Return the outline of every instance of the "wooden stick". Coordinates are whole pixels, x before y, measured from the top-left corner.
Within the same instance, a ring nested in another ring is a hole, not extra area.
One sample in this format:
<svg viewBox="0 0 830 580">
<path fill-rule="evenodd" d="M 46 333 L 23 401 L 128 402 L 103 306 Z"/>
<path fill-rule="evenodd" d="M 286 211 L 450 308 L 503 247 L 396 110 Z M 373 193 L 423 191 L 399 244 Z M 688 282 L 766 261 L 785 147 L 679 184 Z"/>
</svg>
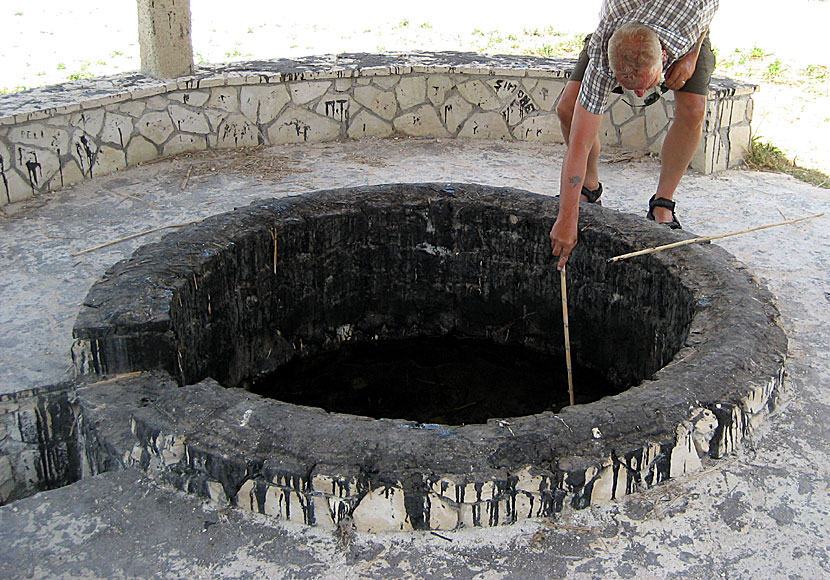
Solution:
<svg viewBox="0 0 830 580">
<path fill-rule="evenodd" d="M 574 394 L 572 370 L 570 341 L 569 332 L 569 322 L 567 296 L 567 289 L 565 267 L 560 272 L 562 304 L 565 345 L 565 351 L 567 374 L 570 405 L 574 406 Z"/>
<path fill-rule="evenodd" d="M 181 191 L 185 190 L 187 186 L 193 170 L 193 166 L 191 165 L 188 169 L 187 173 L 181 185 Z"/>
<path fill-rule="evenodd" d="M 79 251 L 73 254 L 73 256 L 78 256 L 100 249 L 125 241 L 159 231 L 166 229 L 181 227 L 201 222 L 202 219 L 189 222 L 167 225 L 154 228 L 144 231 L 119 238 L 94 247 Z"/>
<path fill-rule="evenodd" d="M 276 274 L 277 272 L 278 247 L 277 231 L 276 227 L 273 228 L 271 233 L 273 240 L 274 244 L 273 261 L 273 273 Z"/>
<path fill-rule="evenodd" d="M 824 216 L 825 212 L 820 213 L 776 223 L 755 227 L 733 232 L 709 236 L 698 237 L 673 243 L 651 248 L 616 256 L 608 259 L 607 262 L 611 263 L 634 257 L 662 251 L 686 245 L 697 243 L 701 243 L 728 237 L 780 226 L 789 225 L 806 220 Z"/>
<path fill-rule="evenodd" d="M 147 201 L 135 196 L 119 192 L 115 190 L 109 189 L 104 189 L 103 191 L 119 196 L 123 197 L 123 198 L 135 200 L 140 202 L 151 207 L 158 207 L 157 205 Z"/>
</svg>

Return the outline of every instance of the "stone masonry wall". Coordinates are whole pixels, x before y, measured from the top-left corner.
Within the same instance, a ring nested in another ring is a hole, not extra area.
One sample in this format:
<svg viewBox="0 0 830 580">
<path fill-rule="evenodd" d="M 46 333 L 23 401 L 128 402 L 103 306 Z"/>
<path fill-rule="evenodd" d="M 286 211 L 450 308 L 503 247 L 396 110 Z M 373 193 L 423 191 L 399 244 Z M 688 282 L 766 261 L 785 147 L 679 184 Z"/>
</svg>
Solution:
<svg viewBox="0 0 830 580">
<path fill-rule="evenodd" d="M 0 206 L 163 157 L 206 149 L 398 136 L 437 138 L 464 138 L 548 142 L 563 142 L 555 107 L 574 61 L 531 57 L 487 57 L 458 53 L 422 53 L 396 56 L 346 55 L 243 63 L 201 68 L 192 76 L 166 81 L 135 74 L 74 82 L 0 97 Z M 707 174 L 738 165 L 749 142 L 753 86 L 717 78 L 712 85 L 703 139 L 691 167 Z M 604 143 L 658 154 L 674 113 L 671 92 L 649 108 L 632 108 L 614 94 L 600 132 Z"/>
</svg>

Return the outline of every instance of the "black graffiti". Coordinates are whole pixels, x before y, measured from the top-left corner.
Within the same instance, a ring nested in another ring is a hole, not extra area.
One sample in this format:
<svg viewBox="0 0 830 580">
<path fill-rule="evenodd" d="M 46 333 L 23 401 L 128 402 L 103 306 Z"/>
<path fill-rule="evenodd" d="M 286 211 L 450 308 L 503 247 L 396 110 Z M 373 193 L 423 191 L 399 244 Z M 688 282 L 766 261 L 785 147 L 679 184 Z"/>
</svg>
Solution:
<svg viewBox="0 0 830 580">
<path fill-rule="evenodd" d="M 82 171 L 83 173 L 84 162 L 88 163 L 89 171 L 89 177 L 93 178 L 93 167 L 95 155 L 91 148 L 88 140 L 86 136 L 82 135 L 79 142 L 75 144 L 76 151 Z"/>
<path fill-rule="evenodd" d="M 22 148 L 19 148 L 19 157 L 21 164 L 25 165 L 30 186 L 32 190 L 32 195 L 36 195 L 36 187 L 39 188 L 39 179 L 38 174 L 40 174 L 40 178 L 42 178 L 42 168 L 41 163 L 38 161 L 36 152 L 30 152 L 31 158 L 22 163 L 23 157 L 23 152 Z"/>
<path fill-rule="evenodd" d="M 510 118 L 513 111 L 517 110 L 520 116 L 520 120 L 524 119 L 525 115 L 529 115 L 537 110 L 530 96 L 523 91 L 519 90 L 516 97 L 506 109 L 501 113 L 506 122 L 510 123 Z"/>
<path fill-rule="evenodd" d="M 532 101 L 531 97 L 521 90 L 519 90 L 517 94 L 517 101 L 522 111 L 526 114 L 530 114 L 536 110 L 535 106 Z"/>
<path fill-rule="evenodd" d="M 284 124 L 284 126 L 294 126 L 297 134 L 297 136 L 303 136 L 303 141 L 307 141 L 308 137 L 311 127 L 303 123 L 299 120 L 295 120 Z"/>
<path fill-rule="evenodd" d="M 229 136 L 233 135 L 234 145 L 238 146 L 240 140 L 245 138 L 250 128 L 247 124 L 243 125 L 240 127 L 234 124 L 226 124 L 223 129 L 223 133 L 221 139 L 223 142 L 227 140 Z"/>
<path fill-rule="evenodd" d="M 499 79 L 495 81 L 494 88 L 497 93 L 503 90 L 506 92 L 512 93 L 518 88 L 518 84 L 511 81 L 507 81 L 503 79 Z"/>
<path fill-rule="evenodd" d="M 63 188 L 65 184 L 64 183 L 64 178 L 62 170 L 63 165 L 60 161 L 61 157 L 61 151 L 59 147 L 56 148 L 56 149 L 59 162 L 58 163 L 58 168 L 61 184 L 61 188 Z"/>
<path fill-rule="evenodd" d="M 4 159 L 2 155 L 0 155 L 0 177 L 2 177 L 3 183 L 5 190 L 7 198 L 8 203 L 11 203 L 10 192 L 8 181 L 5 170 L 5 163 Z"/>
<path fill-rule="evenodd" d="M 444 106 L 444 122 L 446 125 L 448 117 L 448 114 L 453 111 L 453 106 L 450 104 Z"/>
<path fill-rule="evenodd" d="M 349 118 L 349 99 L 338 99 L 325 102 L 325 115 L 332 118 L 339 118 L 341 122 L 348 122 Z"/>
</svg>

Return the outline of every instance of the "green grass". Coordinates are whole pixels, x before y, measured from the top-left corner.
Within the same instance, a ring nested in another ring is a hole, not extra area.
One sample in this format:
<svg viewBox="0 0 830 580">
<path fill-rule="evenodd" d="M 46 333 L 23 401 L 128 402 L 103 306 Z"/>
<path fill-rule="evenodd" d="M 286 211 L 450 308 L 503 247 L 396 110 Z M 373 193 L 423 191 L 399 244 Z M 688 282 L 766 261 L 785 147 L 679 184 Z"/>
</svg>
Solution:
<svg viewBox="0 0 830 580">
<path fill-rule="evenodd" d="M 783 152 L 776 146 L 762 141 L 757 136 L 753 136 L 744 160 L 747 166 L 753 169 L 783 173 L 790 175 L 800 180 L 825 189 L 830 189 L 830 176 L 816 170 L 798 167 L 794 161 L 789 160 Z"/>
</svg>

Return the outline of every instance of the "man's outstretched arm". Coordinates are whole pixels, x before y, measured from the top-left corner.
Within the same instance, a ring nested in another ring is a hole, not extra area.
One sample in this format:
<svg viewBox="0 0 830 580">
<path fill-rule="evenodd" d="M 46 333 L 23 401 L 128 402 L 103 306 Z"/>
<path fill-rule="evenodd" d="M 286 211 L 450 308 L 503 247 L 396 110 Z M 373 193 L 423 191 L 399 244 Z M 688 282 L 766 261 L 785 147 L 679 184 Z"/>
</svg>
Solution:
<svg viewBox="0 0 830 580">
<path fill-rule="evenodd" d="M 560 205 L 557 217 L 550 233 L 553 256 L 559 256 L 558 269 L 563 269 L 568 260 L 571 251 L 577 243 L 577 225 L 579 209 L 579 198 L 584 181 L 588 156 L 601 124 L 602 116 L 590 113 L 577 101 L 574 111 L 567 148 L 563 163 L 560 181 Z"/>
</svg>

